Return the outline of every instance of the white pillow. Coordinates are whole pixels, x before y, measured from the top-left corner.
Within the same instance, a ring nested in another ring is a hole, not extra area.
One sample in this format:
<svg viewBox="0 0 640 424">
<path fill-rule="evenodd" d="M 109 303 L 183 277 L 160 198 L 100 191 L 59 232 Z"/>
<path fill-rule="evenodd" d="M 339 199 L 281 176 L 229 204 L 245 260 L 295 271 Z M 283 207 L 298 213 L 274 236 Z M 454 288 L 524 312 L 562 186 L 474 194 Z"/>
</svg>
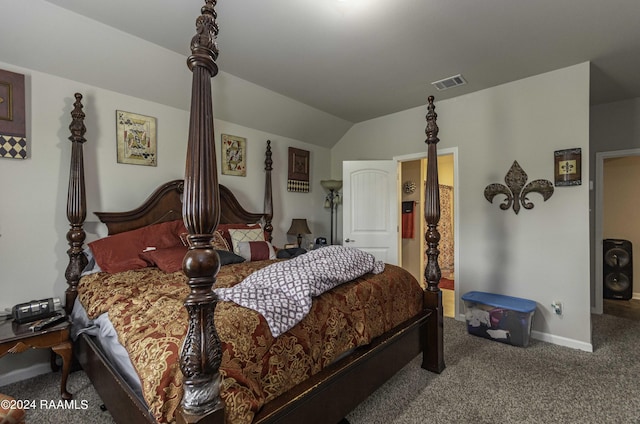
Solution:
<svg viewBox="0 0 640 424">
<path fill-rule="evenodd" d="M 229 229 L 229 233 L 232 241 L 233 252 L 240 255 L 240 252 L 238 244 L 239 242 L 260 241 L 265 241 L 264 237 L 264 233 L 261 227 L 254 229 Z"/>
</svg>

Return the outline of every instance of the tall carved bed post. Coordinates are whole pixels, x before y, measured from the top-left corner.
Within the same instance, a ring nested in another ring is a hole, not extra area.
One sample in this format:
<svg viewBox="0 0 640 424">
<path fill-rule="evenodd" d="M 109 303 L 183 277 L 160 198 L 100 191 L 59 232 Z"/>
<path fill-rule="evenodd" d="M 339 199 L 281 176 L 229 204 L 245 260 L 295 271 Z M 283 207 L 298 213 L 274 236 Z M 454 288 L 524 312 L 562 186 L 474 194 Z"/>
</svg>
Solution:
<svg viewBox="0 0 640 424">
<path fill-rule="evenodd" d="M 273 164 L 271 146 L 271 141 L 267 139 L 267 145 L 265 155 L 265 193 L 264 202 L 265 224 L 264 230 L 269 234 L 269 242 L 272 242 L 272 234 L 273 228 L 272 224 L 273 212 L 272 187 L 271 174 Z"/>
<path fill-rule="evenodd" d="M 440 203 L 437 158 L 438 129 L 433 96 L 428 96 L 428 112 L 426 116 L 427 125 L 425 132 L 427 136 L 426 142 L 428 147 L 427 181 L 425 191 L 425 204 L 424 213 L 427 226 L 425 237 L 427 245 L 427 262 L 424 275 L 427 282 L 427 287 L 425 291 L 425 305 L 436 314 L 430 318 L 427 346 L 438 346 L 438 349 L 429 349 L 423 358 L 423 367 L 431 371 L 439 373 L 445 369 L 443 350 L 443 316 L 442 293 L 438 286 L 441 278 L 441 272 L 438 262 L 440 233 L 437 228 L 440 217 Z"/>
<path fill-rule="evenodd" d="M 186 62 L 193 74 L 190 123 L 186 162 L 183 213 L 185 225 L 189 233 L 189 249 L 183 261 L 183 270 L 188 279 L 190 291 L 185 303 L 189 318 L 188 331 L 181 351 L 180 366 L 184 377 L 183 384 L 184 392 L 177 419 L 178 423 L 211 422 L 222 423 L 224 419 L 224 405 L 220 398 L 220 381 L 221 347 L 214 323 L 214 313 L 218 298 L 212 290 L 220 265 L 220 260 L 211 243 L 212 235 L 220 220 L 220 204 L 215 151 L 211 80 L 219 71 L 215 62 L 218 55 L 216 40 L 218 29 L 216 19 L 215 0 L 207 0 L 196 22 L 196 33 L 191 42 L 191 54 Z"/>
<path fill-rule="evenodd" d="M 76 93 L 74 107 L 71 113 L 72 121 L 69 127 L 71 134 L 69 139 L 72 143 L 72 151 L 70 167 L 70 173 L 67 202 L 67 217 L 71 227 L 66 236 L 70 247 L 67 253 L 69 257 L 69 263 L 65 272 L 65 276 L 68 285 L 65 295 L 65 310 L 69 315 L 73 307 L 73 303 L 77 295 L 77 287 L 82 272 L 88 261 L 83 252 L 83 245 L 86 235 L 83 226 L 86 215 L 86 204 L 83 157 L 83 144 L 86 140 L 84 136 L 86 129 L 84 122 L 85 115 L 83 111 L 82 98 L 81 93 Z"/>
</svg>

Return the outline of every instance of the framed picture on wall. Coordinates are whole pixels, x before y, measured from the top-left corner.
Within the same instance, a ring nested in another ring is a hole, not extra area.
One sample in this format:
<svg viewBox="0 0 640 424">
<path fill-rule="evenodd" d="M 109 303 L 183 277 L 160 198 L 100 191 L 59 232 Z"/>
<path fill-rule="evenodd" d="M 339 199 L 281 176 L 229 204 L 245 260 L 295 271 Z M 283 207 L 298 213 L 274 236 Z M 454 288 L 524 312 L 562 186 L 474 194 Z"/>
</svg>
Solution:
<svg viewBox="0 0 640 424">
<path fill-rule="evenodd" d="M 554 152 L 554 168 L 555 186 L 570 186 L 581 185 L 581 148 L 575 148 L 571 149 L 559 150 Z"/>
<path fill-rule="evenodd" d="M 287 190 L 291 192 L 309 192 L 309 186 L 310 152 L 305 150 L 289 147 L 288 152 L 288 173 Z"/>
<path fill-rule="evenodd" d="M 26 159 L 28 155 L 26 133 L 25 98 L 25 78 L 23 74 L 14 73 L 4 70 L 0 70 L 0 157 L 15 159 Z"/>
<path fill-rule="evenodd" d="M 246 176 L 246 138 L 225 134 L 221 134 L 221 160 L 222 174 L 240 176 Z"/>
<path fill-rule="evenodd" d="M 118 110 L 116 111 L 117 153 L 117 163 L 153 166 L 157 166 L 156 118 L 138 114 Z"/>
</svg>

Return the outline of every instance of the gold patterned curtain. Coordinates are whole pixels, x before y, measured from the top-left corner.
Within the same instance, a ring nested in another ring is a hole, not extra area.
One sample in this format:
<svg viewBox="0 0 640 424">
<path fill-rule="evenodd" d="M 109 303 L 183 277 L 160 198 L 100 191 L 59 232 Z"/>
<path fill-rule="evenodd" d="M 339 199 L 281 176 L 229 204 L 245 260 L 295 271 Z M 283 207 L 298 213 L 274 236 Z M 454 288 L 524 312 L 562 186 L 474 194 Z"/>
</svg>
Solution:
<svg viewBox="0 0 640 424">
<path fill-rule="evenodd" d="M 443 277 L 451 280 L 455 280 L 454 269 L 454 257 L 453 206 L 453 186 L 439 184 L 440 200 L 440 220 L 438 226 L 438 230 L 441 236 L 439 244 L 439 248 L 440 252 L 438 260 Z M 425 262 L 427 261 L 425 248 Z M 426 228 L 426 220 L 425 225 Z"/>
</svg>

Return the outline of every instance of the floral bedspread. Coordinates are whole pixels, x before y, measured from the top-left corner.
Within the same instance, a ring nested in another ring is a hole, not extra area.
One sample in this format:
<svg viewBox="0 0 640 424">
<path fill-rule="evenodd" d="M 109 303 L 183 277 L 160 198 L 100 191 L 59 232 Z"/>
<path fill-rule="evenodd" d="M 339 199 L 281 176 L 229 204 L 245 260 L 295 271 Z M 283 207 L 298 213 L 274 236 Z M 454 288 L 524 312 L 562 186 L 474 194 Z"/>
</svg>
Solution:
<svg viewBox="0 0 640 424">
<path fill-rule="evenodd" d="M 314 299 L 310 312 L 301 322 L 277 338 L 273 337 L 265 320 L 258 312 L 222 300 L 216 308 L 215 323 L 223 348 L 221 372 L 222 379 L 221 396 L 226 405 L 227 423 L 250 423 L 262 406 L 331 363 L 343 352 L 368 343 L 374 338 L 413 316 L 422 308 L 422 291 L 417 282 L 406 270 L 388 264 L 381 274 L 368 274 L 340 286 Z M 188 293 L 187 278 L 180 272 L 167 274 L 154 267 L 114 274 L 100 273 L 84 276 L 78 287 L 79 299 L 92 319 L 107 311 L 118 334 L 120 343 L 125 347 L 140 378 L 144 397 L 150 410 L 159 422 L 174 422 L 182 394 L 182 376 L 179 366 L 179 354 L 187 328 L 187 314 L 182 302 Z M 275 261 L 257 261 L 223 266 L 219 272 L 216 287 L 230 287 L 241 282 L 247 275 Z"/>
</svg>

